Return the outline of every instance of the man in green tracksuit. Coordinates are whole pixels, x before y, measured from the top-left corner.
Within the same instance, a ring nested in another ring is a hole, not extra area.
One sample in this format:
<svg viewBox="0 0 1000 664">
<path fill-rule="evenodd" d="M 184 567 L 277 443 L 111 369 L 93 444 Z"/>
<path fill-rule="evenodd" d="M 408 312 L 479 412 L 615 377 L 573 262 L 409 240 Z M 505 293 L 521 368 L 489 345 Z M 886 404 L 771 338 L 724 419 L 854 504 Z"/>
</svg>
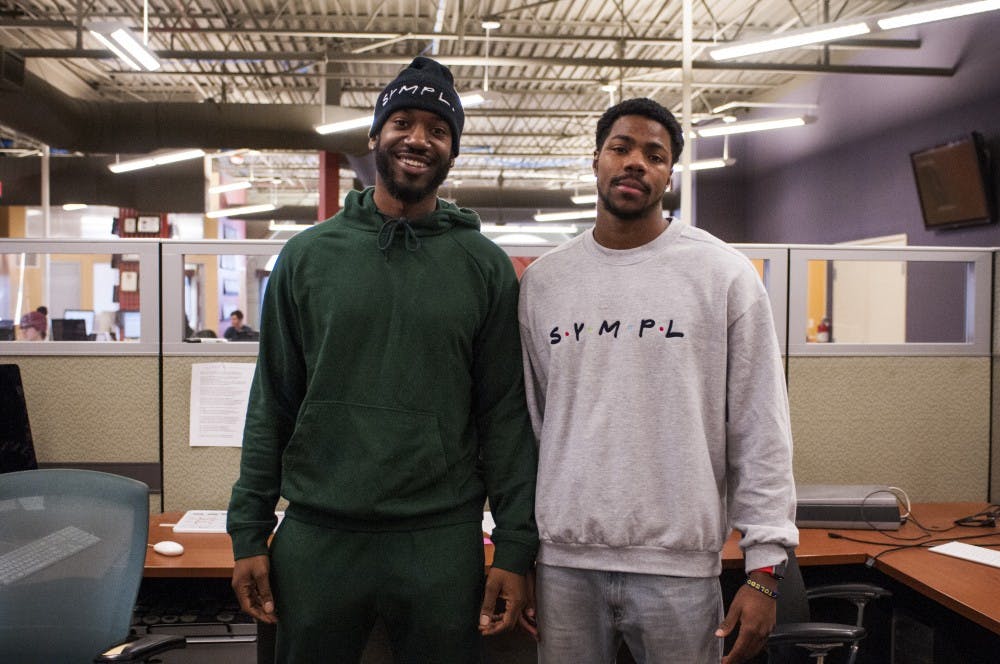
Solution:
<svg viewBox="0 0 1000 664">
<path fill-rule="evenodd" d="M 262 311 L 259 355 L 247 412 L 240 475 L 233 489 L 228 522 L 236 560 L 233 585 L 244 611 L 263 621 L 277 624 L 277 657 L 279 662 L 358 662 L 376 618 L 385 622 L 396 662 L 478 663 L 481 637 L 514 626 L 525 603 L 524 574 L 533 562 L 538 540 L 533 517 L 536 452 L 523 392 L 517 312 L 517 281 L 509 258 L 480 232 L 476 214 L 438 199 L 436 193 L 457 156 L 464 115 L 448 68 L 419 56 L 379 95 L 370 133 L 378 170 L 375 188 L 349 194 L 341 213 L 288 241 L 271 274 Z M 481 510 L 487 495 L 496 524 L 494 563 L 484 583 Z M 289 500 L 285 518 L 268 548 L 278 495 Z"/>
</svg>

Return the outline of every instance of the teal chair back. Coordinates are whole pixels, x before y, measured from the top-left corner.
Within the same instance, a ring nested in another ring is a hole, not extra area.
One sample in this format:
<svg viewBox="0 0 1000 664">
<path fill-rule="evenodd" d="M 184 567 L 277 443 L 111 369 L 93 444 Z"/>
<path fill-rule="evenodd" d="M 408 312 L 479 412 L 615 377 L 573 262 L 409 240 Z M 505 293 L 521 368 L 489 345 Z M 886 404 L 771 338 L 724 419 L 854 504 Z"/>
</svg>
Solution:
<svg viewBox="0 0 1000 664">
<path fill-rule="evenodd" d="M 149 489 L 144 483 L 108 473 L 66 469 L 45 469 L 0 474 L 0 662 L 65 664 L 89 662 L 106 648 L 126 640 L 144 566 L 149 518 Z"/>
</svg>

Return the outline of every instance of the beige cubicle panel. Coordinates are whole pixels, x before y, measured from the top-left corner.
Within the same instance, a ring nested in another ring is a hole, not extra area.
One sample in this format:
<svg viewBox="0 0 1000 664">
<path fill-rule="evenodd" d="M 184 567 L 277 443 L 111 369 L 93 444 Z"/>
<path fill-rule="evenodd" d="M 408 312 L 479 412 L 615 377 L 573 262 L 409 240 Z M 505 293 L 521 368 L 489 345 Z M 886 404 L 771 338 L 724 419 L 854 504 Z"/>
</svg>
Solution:
<svg viewBox="0 0 1000 664">
<path fill-rule="evenodd" d="M 806 484 L 877 484 L 901 487 L 913 501 L 969 501 L 986 499 L 989 479 L 990 425 L 990 361 L 988 357 L 877 357 L 790 357 L 788 383 L 795 451 L 794 462 L 796 482 Z"/>
<path fill-rule="evenodd" d="M 992 341 L 992 357 L 993 363 L 991 416 L 992 420 L 991 459 L 992 465 L 990 469 L 990 498 L 993 503 L 1000 501 L 1000 360 L 1000 316 L 1000 273 L 995 269 L 993 278 Z M 994 251 L 994 265 L 997 261 L 999 255 Z"/>
<path fill-rule="evenodd" d="M 256 356 L 236 355 L 222 356 L 201 355 L 197 356 L 167 356 L 163 358 L 163 444 L 164 511 L 196 509 L 227 509 L 232 486 L 239 473 L 240 447 L 191 447 L 189 443 L 191 366 L 197 363 L 222 362 L 256 362 Z"/>
<path fill-rule="evenodd" d="M 60 356 L 44 355 L 22 356 L 0 356 L 0 362 L 19 364 L 38 463 L 100 463 L 159 463 L 158 360 L 155 356 Z"/>
</svg>

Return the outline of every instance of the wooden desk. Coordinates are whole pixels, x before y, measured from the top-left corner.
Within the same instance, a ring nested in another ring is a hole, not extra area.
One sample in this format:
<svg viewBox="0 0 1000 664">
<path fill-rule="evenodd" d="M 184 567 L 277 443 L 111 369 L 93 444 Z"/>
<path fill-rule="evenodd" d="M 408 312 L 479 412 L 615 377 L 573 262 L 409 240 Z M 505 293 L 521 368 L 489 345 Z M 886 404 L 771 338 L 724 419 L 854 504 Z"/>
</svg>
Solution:
<svg viewBox="0 0 1000 664">
<path fill-rule="evenodd" d="M 889 552 L 875 562 L 874 568 L 908 586 L 964 617 L 1000 635 L 1000 569 L 929 552 L 922 548 Z M 179 511 L 151 516 L 149 541 L 175 540 L 185 546 L 185 552 L 179 557 L 165 557 L 148 549 L 144 573 L 145 577 L 230 577 L 234 565 L 229 535 L 176 533 L 168 526 L 183 516 Z M 801 566 L 843 565 L 864 564 L 870 557 L 901 544 L 918 542 L 900 542 L 892 537 L 915 537 L 923 533 L 911 520 L 899 530 L 886 534 L 868 530 L 843 530 L 801 529 L 797 557 Z M 948 528 L 946 532 L 934 532 L 927 539 L 952 539 L 969 535 L 992 535 L 970 543 L 1000 544 L 1000 528 L 969 528 L 953 527 L 953 519 L 973 514 L 985 508 L 986 503 L 914 504 L 913 513 L 923 526 L 931 529 Z M 723 549 L 723 566 L 729 570 L 742 567 L 742 555 L 738 547 L 738 535 L 734 533 Z M 829 538 L 828 531 L 879 544 L 867 544 Z M 486 545 L 487 565 L 492 561 L 492 545 Z"/>
<path fill-rule="evenodd" d="M 144 571 L 144 578 L 182 578 L 186 577 L 217 578 L 230 578 L 233 572 L 234 562 L 231 539 L 227 534 L 201 533 L 175 533 L 171 526 L 183 516 L 183 512 L 168 512 L 151 516 L 148 540 L 151 545 L 164 540 L 176 541 L 184 546 L 184 553 L 179 556 L 165 556 L 155 553 L 151 547 L 147 549 Z M 492 563 L 493 553 L 493 545 L 488 543 L 485 547 L 487 567 Z"/>
</svg>

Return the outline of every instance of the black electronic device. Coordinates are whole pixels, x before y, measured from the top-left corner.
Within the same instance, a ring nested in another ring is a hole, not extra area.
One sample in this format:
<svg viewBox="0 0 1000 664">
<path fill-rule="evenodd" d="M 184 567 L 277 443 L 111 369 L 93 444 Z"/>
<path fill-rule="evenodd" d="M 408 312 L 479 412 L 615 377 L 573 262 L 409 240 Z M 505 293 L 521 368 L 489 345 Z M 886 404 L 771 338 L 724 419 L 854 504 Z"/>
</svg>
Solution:
<svg viewBox="0 0 1000 664">
<path fill-rule="evenodd" d="M 14 321 L 9 319 L 0 319 L 0 341 L 15 341 Z"/>
<path fill-rule="evenodd" d="M 797 505 L 796 510 L 796 525 L 801 528 L 818 528 L 896 530 L 901 526 L 901 516 L 896 496 L 887 486 L 877 485 L 796 485 Z"/>
<path fill-rule="evenodd" d="M 0 473 L 37 469 L 37 465 L 19 367 L 15 364 L 0 364 Z"/>
<path fill-rule="evenodd" d="M 86 324 L 85 320 L 81 318 L 67 318 L 59 319 L 55 318 L 51 320 L 53 341 L 87 341 L 88 339 Z"/>
<path fill-rule="evenodd" d="M 931 229 L 947 228 L 990 223 L 996 220 L 995 186 L 992 161 L 985 140 L 979 133 L 974 132 L 958 140 L 911 153 L 910 157 L 913 170 L 925 228 Z"/>
<path fill-rule="evenodd" d="M 93 310 L 71 309 L 65 309 L 63 316 L 64 319 L 81 319 L 85 321 L 86 325 L 86 334 L 91 335 L 94 331 L 95 314 Z"/>
</svg>

